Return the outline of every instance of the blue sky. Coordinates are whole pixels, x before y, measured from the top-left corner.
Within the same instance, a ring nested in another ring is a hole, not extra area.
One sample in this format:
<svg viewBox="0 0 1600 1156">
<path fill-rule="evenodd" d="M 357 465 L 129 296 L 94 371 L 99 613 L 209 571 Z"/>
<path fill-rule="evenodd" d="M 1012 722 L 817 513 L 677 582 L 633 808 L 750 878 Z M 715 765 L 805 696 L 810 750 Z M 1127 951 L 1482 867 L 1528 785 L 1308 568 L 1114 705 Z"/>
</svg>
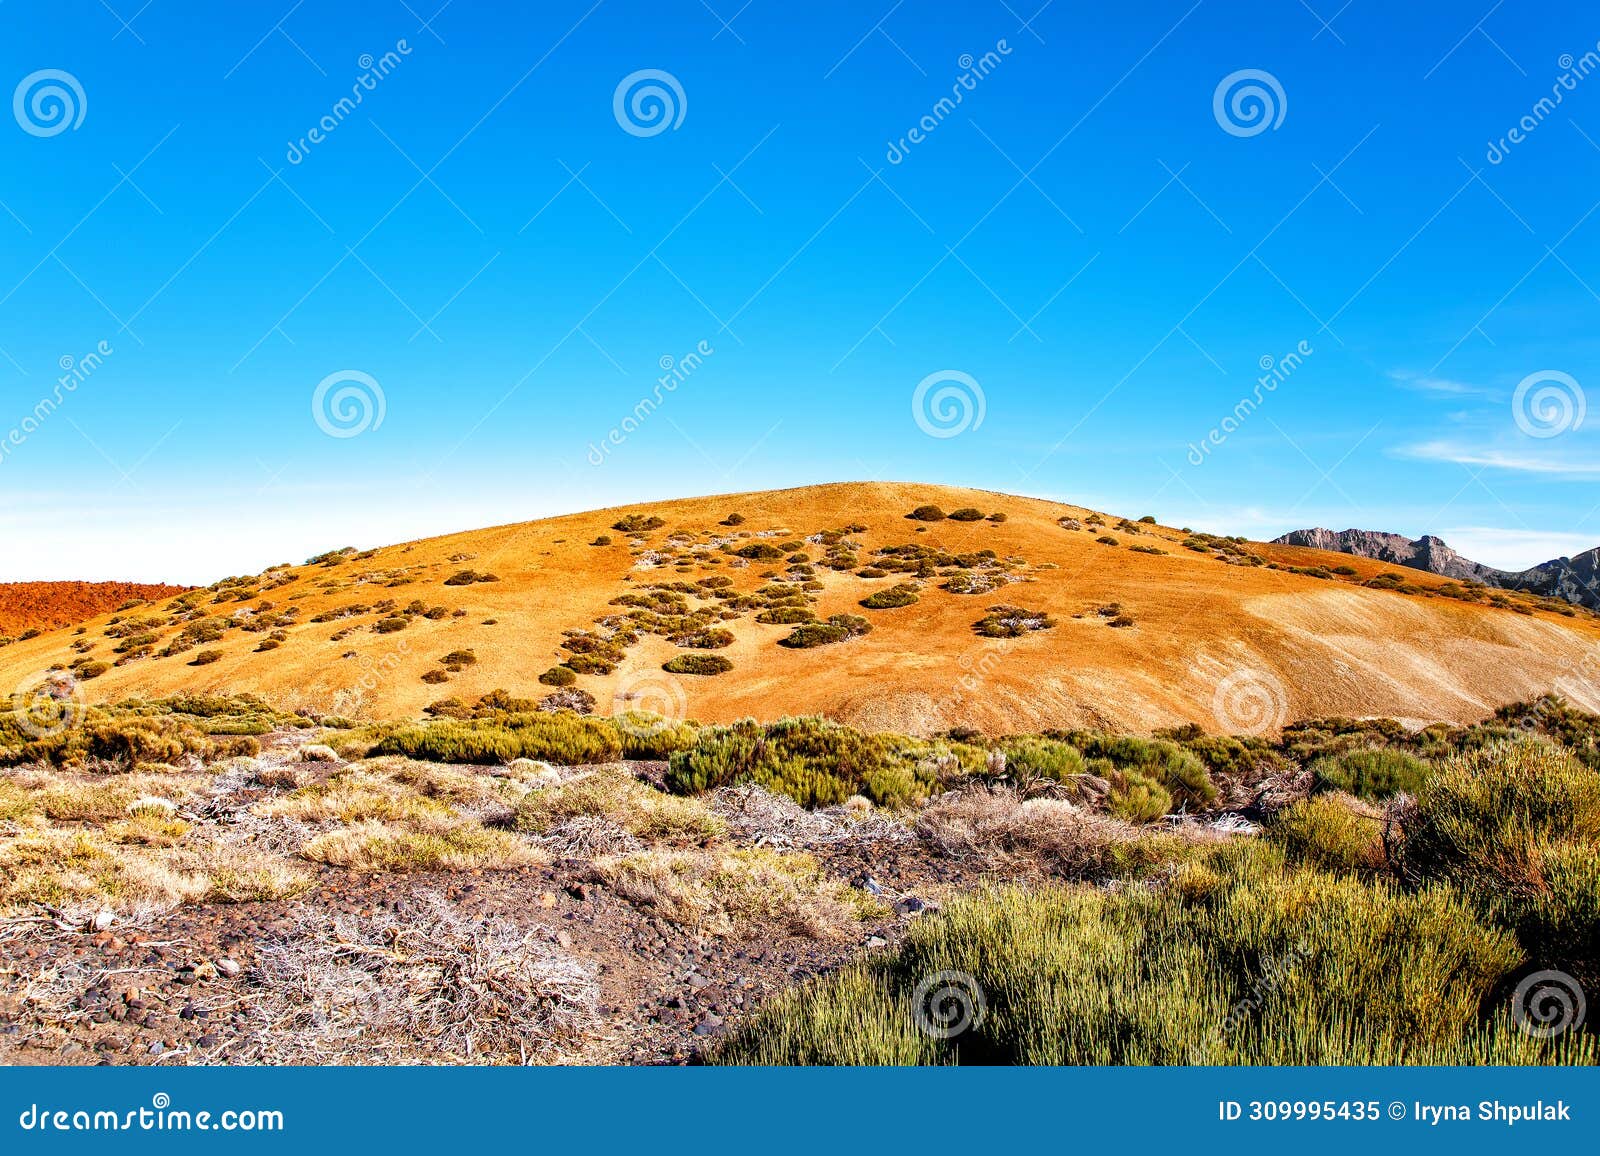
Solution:
<svg viewBox="0 0 1600 1156">
<path fill-rule="evenodd" d="M 771 0 L 566 0 L 526 5 L 406 0 L 205 5 L 169 0 L 12 0 L 0 8 L 0 76 L 19 93 L 0 143 L 0 576 L 204 580 L 314 553 L 635 500 L 871 477 L 981 485 L 1255 537 L 1313 524 L 1438 533 L 1482 561 L 1519 566 L 1600 544 L 1596 417 L 1576 420 L 1600 374 L 1600 54 L 1600 17 L 1583 5 L 1160 2 L 1105 6 L 990 0 L 779 5 Z M 614 99 L 624 78 L 650 70 L 675 107 L 667 125 Z M 1266 94 L 1270 125 L 1229 104 L 1240 83 Z M 663 358 L 693 369 L 660 388 Z"/>
</svg>

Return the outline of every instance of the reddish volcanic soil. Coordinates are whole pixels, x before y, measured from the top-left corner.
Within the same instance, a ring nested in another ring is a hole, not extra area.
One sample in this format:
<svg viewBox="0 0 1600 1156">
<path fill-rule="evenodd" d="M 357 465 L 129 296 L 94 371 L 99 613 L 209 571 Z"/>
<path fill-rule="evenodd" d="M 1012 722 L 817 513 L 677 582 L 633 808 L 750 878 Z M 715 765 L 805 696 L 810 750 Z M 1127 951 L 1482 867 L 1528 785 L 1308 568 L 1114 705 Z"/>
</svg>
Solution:
<svg viewBox="0 0 1600 1156">
<path fill-rule="evenodd" d="M 180 586 L 123 582 L 40 581 L 34 582 L 0 583 L 0 635 L 17 635 L 31 628 L 48 630 L 70 625 L 116 610 L 132 599 L 153 600 L 168 598 L 188 588 Z"/>
</svg>

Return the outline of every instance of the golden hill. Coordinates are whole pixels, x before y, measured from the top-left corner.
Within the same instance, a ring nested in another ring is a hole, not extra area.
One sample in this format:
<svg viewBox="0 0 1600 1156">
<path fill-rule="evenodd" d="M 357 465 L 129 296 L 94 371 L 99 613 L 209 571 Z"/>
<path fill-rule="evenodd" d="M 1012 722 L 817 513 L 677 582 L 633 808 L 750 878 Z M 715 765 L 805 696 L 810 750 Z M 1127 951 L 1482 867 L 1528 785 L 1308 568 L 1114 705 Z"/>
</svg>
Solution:
<svg viewBox="0 0 1600 1156">
<path fill-rule="evenodd" d="M 1258 731 L 1311 715 L 1373 715 L 1467 722 L 1505 703 L 1557 688 L 1586 709 L 1600 709 L 1583 665 L 1600 640 L 1600 619 L 1525 597 L 1476 594 L 1439 578 L 1339 554 L 1217 539 L 1046 501 L 967 489 L 903 483 L 849 483 L 661 502 L 486 529 L 360 552 L 347 551 L 69 627 L 0 648 L 0 689 L 31 687 L 50 669 L 77 665 L 79 693 L 93 701 L 188 692 L 257 692 L 282 705 L 363 718 L 411 717 L 447 695 L 469 701 L 496 688 L 535 700 L 553 692 L 538 676 L 561 663 L 598 671 L 576 677 L 602 714 L 638 708 L 707 721 L 819 712 L 862 727 L 924 733 L 965 725 L 993 733 L 1086 725 L 1140 732 L 1193 721 L 1210 731 Z M 810 649 L 781 646 L 798 628 L 756 618 L 861 616 L 871 632 Z M 694 655 L 726 658 L 732 669 L 716 675 L 666 674 L 663 663 Z M 925 504 L 978 511 L 981 520 L 916 521 L 907 514 Z M 859 605 L 875 592 L 915 586 L 913 603 L 876 610 Z M 974 628 L 997 605 L 1002 623 L 1023 623 L 1019 637 L 986 637 Z M 1369 579 L 1398 572 L 1402 590 L 1368 588 Z"/>
</svg>

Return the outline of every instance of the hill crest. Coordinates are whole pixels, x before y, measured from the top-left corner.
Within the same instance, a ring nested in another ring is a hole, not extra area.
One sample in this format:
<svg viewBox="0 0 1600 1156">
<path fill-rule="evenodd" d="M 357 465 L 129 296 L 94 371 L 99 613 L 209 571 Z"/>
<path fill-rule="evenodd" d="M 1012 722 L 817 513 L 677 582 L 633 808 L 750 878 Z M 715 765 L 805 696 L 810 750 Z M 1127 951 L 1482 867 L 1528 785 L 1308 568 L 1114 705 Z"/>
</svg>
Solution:
<svg viewBox="0 0 1600 1156">
<path fill-rule="evenodd" d="M 368 550 L 343 550 L 91 620 L 82 635 L 60 630 L 0 649 L 0 684 L 21 687 L 53 666 L 75 670 L 79 693 L 92 700 L 185 692 L 258 692 L 287 707 L 369 718 L 408 718 L 451 696 L 468 702 L 497 688 L 531 701 L 559 693 L 606 714 L 635 708 L 711 722 L 819 712 L 859 726 L 925 733 L 966 725 L 992 733 L 1087 726 L 1143 731 L 1193 722 L 1213 732 L 1269 731 L 1296 717 L 1339 715 L 1466 721 L 1569 682 L 1600 634 L 1593 616 L 1527 596 L 1494 594 L 1502 606 L 1420 571 L 1396 583 L 1383 564 L 1342 554 L 1199 534 L 1041 499 L 914 483 L 839 483 L 786 490 L 663 501 L 550 518 Z M 1585 682 L 1567 691 L 1580 706 L 1600 707 Z"/>
</svg>

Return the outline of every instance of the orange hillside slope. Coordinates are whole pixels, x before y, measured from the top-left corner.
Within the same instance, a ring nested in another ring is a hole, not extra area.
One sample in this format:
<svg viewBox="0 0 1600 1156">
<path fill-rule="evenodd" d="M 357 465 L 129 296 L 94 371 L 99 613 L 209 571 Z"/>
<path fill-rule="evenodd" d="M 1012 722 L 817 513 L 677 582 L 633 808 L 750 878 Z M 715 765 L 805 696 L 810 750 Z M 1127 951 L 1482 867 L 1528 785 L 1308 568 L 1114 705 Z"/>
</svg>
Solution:
<svg viewBox="0 0 1600 1156">
<path fill-rule="evenodd" d="M 641 633 L 610 672 L 577 677 L 602 714 L 633 707 L 708 721 L 820 712 L 861 726 L 925 733 L 958 725 L 996 732 L 1086 725 L 1141 731 L 1193 721 L 1214 732 L 1270 729 L 1293 718 L 1333 714 L 1469 721 L 1502 704 L 1559 687 L 1585 708 L 1600 709 L 1586 682 L 1573 676 L 1600 642 L 1600 621 L 1582 612 L 1571 618 L 1520 598 L 1503 608 L 1438 595 L 1446 581 L 1406 570 L 1412 594 L 1365 588 L 1362 582 L 1394 568 L 1342 555 L 1252 544 L 1243 549 L 1284 566 L 1352 567 L 1356 574 L 1320 579 L 1184 546 L 1188 534 L 1155 525 L 1092 525 L 1088 509 L 983 491 L 905 483 L 843 483 L 790 490 L 668 501 L 486 529 L 339 556 L 191 597 L 190 609 L 160 598 L 112 623 L 109 616 L 0 649 L 0 687 L 22 686 L 54 665 L 109 666 L 81 684 L 90 700 L 191 691 L 260 693 L 284 705 L 368 718 L 410 717 L 447 695 L 468 701 L 497 687 L 533 699 L 552 692 L 537 676 L 571 657 L 564 634 L 631 610 L 612 601 L 629 593 L 652 599 L 651 584 L 678 583 L 706 593 L 674 596 L 687 608 L 715 613 L 731 644 L 712 650 L 686 649 L 655 633 Z M 693 584 L 726 576 L 723 594 L 765 591 L 805 553 L 816 589 L 796 593 L 818 617 L 849 613 L 869 620 L 870 634 L 810 650 L 779 646 L 795 627 L 757 622 L 756 611 Z M 1012 638 L 984 638 L 973 629 L 989 607 L 1005 603 L 1052 616 L 1055 627 Z M 909 545 L 935 556 L 922 574 L 857 575 L 887 557 L 878 550 Z M 665 674 L 662 663 L 682 654 L 722 655 L 733 669 L 715 676 Z M 924 503 L 1005 514 L 1005 520 L 916 522 L 906 514 Z M 920 586 L 915 604 L 874 611 L 858 604 L 872 593 L 910 581 Z M 744 560 L 729 552 L 763 543 L 786 548 L 777 560 Z M 629 514 L 662 519 L 659 527 L 630 534 L 612 527 Z M 971 580 L 998 588 L 970 595 L 943 588 Z M 828 551 L 854 559 L 848 570 L 823 566 Z M 449 585 L 464 570 L 496 579 Z M 967 555 L 965 568 L 936 554 Z M 817 534 L 864 526 L 820 541 Z"/>
</svg>

